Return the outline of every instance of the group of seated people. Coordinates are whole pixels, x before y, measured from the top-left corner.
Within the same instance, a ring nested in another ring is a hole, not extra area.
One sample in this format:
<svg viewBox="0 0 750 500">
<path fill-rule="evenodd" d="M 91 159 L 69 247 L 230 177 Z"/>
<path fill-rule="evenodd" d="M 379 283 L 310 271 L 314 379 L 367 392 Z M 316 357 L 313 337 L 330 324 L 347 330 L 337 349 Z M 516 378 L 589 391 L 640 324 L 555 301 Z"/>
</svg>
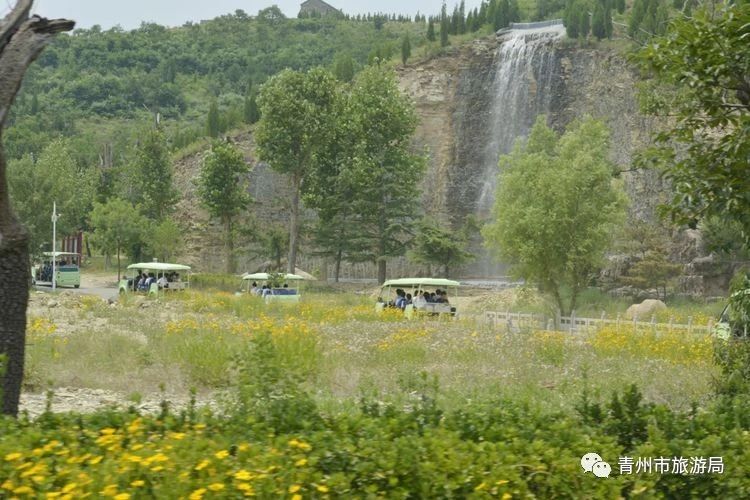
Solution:
<svg viewBox="0 0 750 500">
<path fill-rule="evenodd" d="M 273 288 L 265 283 L 262 287 L 258 287 L 257 282 L 253 282 L 250 289 L 250 293 L 258 296 L 265 297 L 268 295 L 296 295 L 297 291 L 289 288 L 288 284 L 284 284 L 282 288 Z"/>
<path fill-rule="evenodd" d="M 53 267 L 51 261 L 45 261 L 44 265 L 40 268 L 38 280 L 44 282 L 51 282 L 52 280 Z M 63 266 L 69 264 L 62 260 L 55 263 L 55 265 L 58 270 Z"/>
<path fill-rule="evenodd" d="M 415 309 L 421 309 L 425 308 L 426 304 L 437 303 L 449 304 L 448 296 L 446 291 L 438 289 L 433 292 L 415 290 L 414 295 L 407 293 L 402 289 L 396 289 L 396 298 L 387 305 L 404 310 L 407 305 L 414 305 Z"/>
<path fill-rule="evenodd" d="M 138 273 L 132 281 L 133 290 L 136 291 L 148 292 L 152 284 L 156 283 L 159 289 L 169 289 L 170 283 L 180 282 L 179 273 L 173 272 L 167 274 L 163 274 L 157 279 L 154 273 L 150 273 L 146 274 L 145 272 L 138 271 Z"/>
</svg>

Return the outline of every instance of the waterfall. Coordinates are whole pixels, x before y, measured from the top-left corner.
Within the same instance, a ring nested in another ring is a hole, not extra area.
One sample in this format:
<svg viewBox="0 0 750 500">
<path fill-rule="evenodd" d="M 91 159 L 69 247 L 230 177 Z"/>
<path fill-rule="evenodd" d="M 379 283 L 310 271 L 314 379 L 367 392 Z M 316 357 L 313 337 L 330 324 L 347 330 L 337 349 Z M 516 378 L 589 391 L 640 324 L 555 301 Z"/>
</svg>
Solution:
<svg viewBox="0 0 750 500">
<path fill-rule="evenodd" d="M 490 140 L 485 146 L 482 156 L 484 172 L 476 208 L 476 214 L 483 218 L 489 215 L 493 206 L 498 170 L 498 160 L 501 155 L 509 153 L 518 138 L 526 136 L 538 115 L 549 113 L 554 79 L 558 73 L 553 48 L 554 41 L 565 33 L 563 25 L 554 25 L 535 29 L 513 30 L 507 32 L 506 39 L 497 50 L 495 61 L 495 73 L 492 90 L 492 105 L 489 116 Z"/>
<path fill-rule="evenodd" d="M 492 77 L 488 84 L 487 113 L 483 120 L 486 129 L 484 145 L 474 155 L 476 177 L 473 181 L 475 197 L 474 212 L 480 221 L 485 221 L 491 216 L 497 182 L 499 157 L 511 151 L 517 139 L 527 135 L 538 115 L 549 114 L 555 85 L 559 80 L 560 71 L 559 62 L 555 55 L 554 42 L 565 34 L 564 26 L 560 24 L 529 29 L 513 29 L 502 33 L 503 41 L 495 52 Z M 506 266 L 493 261 L 484 247 L 476 243 L 473 250 L 478 259 L 466 269 L 469 275 L 486 278 L 506 275 Z"/>
</svg>

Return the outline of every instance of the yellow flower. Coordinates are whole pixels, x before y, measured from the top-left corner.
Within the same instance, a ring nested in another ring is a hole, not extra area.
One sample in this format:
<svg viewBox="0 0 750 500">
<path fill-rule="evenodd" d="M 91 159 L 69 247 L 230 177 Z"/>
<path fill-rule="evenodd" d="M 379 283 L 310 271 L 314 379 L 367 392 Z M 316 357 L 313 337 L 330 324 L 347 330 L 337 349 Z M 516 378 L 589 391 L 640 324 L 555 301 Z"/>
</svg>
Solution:
<svg viewBox="0 0 750 500">
<path fill-rule="evenodd" d="M 224 484 L 220 483 L 214 483 L 210 485 L 209 484 L 208 489 L 209 489 L 216 492 L 221 491 L 225 488 Z"/>
<path fill-rule="evenodd" d="M 141 480 L 136 480 L 132 482 L 131 481 L 131 486 L 135 488 L 145 485 L 145 481 Z"/>
<path fill-rule="evenodd" d="M 18 494 L 33 494 L 34 490 L 31 488 L 27 486 L 21 486 L 13 490 L 13 493 Z"/>
<path fill-rule="evenodd" d="M 10 453 L 5 456 L 5 461 L 13 461 L 18 459 L 22 457 L 22 453 L 16 452 L 12 453 Z"/>
<path fill-rule="evenodd" d="M 254 475 L 250 472 L 246 470 L 239 470 L 241 471 L 237 471 L 234 475 L 235 479 L 243 481 L 248 481 L 252 479 Z"/>
<path fill-rule="evenodd" d="M 251 446 L 247 443 L 243 443 L 239 445 L 238 450 L 242 452 L 248 451 L 250 447 Z"/>
<path fill-rule="evenodd" d="M 329 488 L 325 485 L 318 485 L 316 489 L 317 489 L 318 492 L 323 493 L 327 493 L 329 492 Z"/>
<path fill-rule="evenodd" d="M 192 492 L 189 497 L 189 500 L 201 500 L 206 492 L 207 491 L 205 488 L 201 488 Z"/>
<path fill-rule="evenodd" d="M 129 500 L 131 497 L 132 496 L 128 493 L 119 493 L 121 494 L 117 494 L 114 498 L 114 500 Z"/>
<path fill-rule="evenodd" d="M 13 481 L 7 480 L 0 484 L 0 488 L 2 488 L 7 490 L 11 490 L 15 487 L 14 486 L 12 482 Z"/>
<path fill-rule="evenodd" d="M 295 466 L 300 467 L 307 465 L 308 461 L 306 458 L 301 458 L 303 459 L 300 459 L 295 462 Z"/>
<path fill-rule="evenodd" d="M 253 496 L 255 493 L 253 488 L 251 484 L 245 483 L 238 483 L 236 487 L 239 490 L 244 492 L 245 496 Z"/>
<path fill-rule="evenodd" d="M 195 467 L 195 470 L 199 471 L 204 469 L 205 468 L 210 464 L 209 460 L 205 460 L 205 459 Z"/>
<path fill-rule="evenodd" d="M 296 495 L 293 495 L 291 500 L 302 500 L 303 496 L 299 494 L 294 494 Z"/>
<path fill-rule="evenodd" d="M 512 498 L 512 495 L 509 493 L 504 493 L 502 497 L 502 500 L 508 500 Z"/>
<path fill-rule="evenodd" d="M 52 499 L 60 497 L 63 494 L 60 492 L 50 492 L 46 493 L 46 498 L 48 499 Z"/>
<path fill-rule="evenodd" d="M 102 456 L 95 456 L 88 460 L 89 465 L 95 465 L 101 462 L 103 458 Z"/>
<path fill-rule="evenodd" d="M 99 492 L 104 496 L 115 496 L 117 493 L 117 485 L 115 484 L 111 484 L 109 485 L 108 485 L 102 490 Z"/>
<path fill-rule="evenodd" d="M 229 451 L 225 450 L 221 450 L 221 451 L 215 453 L 215 457 L 218 459 L 222 460 L 225 458 L 229 456 Z"/>
<path fill-rule="evenodd" d="M 296 493 L 301 490 L 301 486 L 296 484 L 295 485 L 291 485 L 288 489 L 289 493 Z"/>
<path fill-rule="evenodd" d="M 63 493 L 69 493 L 75 489 L 78 486 L 77 483 L 69 483 L 65 485 L 62 490 Z"/>
<path fill-rule="evenodd" d="M 494 484 L 499 485 L 507 484 L 509 481 L 507 480 L 499 480 Z"/>
</svg>

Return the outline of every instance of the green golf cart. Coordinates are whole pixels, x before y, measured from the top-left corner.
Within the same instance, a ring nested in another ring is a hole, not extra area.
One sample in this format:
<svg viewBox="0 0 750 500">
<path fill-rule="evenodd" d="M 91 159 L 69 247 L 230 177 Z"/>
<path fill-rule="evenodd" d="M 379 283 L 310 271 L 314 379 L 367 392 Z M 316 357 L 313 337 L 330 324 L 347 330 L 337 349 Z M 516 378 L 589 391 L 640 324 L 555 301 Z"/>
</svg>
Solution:
<svg viewBox="0 0 750 500">
<path fill-rule="evenodd" d="M 170 263 L 156 262 L 149 263 L 136 263 L 128 266 L 125 276 L 118 284 L 118 290 L 120 294 L 137 293 L 145 293 L 151 295 L 161 292 L 186 290 L 190 284 L 190 266 Z"/>
<path fill-rule="evenodd" d="M 45 286 L 52 286 L 53 276 L 53 266 L 54 268 L 54 277 L 56 287 L 70 287 L 79 288 L 81 283 L 80 266 L 80 254 L 68 252 L 44 252 L 41 261 L 36 263 L 32 268 L 32 283 L 36 285 Z"/>
<path fill-rule="evenodd" d="M 241 287 L 241 293 L 251 293 L 263 298 L 266 303 L 274 302 L 287 303 L 298 303 L 301 298 L 299 286 L 305 278 L 301 276 L 293 274 L 253 273 L 251 274 L 247 273 L 242 276 Z"/>
</svg>

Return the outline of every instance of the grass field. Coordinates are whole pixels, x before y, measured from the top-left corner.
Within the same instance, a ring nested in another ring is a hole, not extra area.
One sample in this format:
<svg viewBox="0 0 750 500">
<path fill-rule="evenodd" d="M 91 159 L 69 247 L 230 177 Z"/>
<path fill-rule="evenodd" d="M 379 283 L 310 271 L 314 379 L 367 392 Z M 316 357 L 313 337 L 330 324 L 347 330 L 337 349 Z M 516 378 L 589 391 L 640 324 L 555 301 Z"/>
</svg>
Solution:
<svg viewBox="0 0 750 500">
<path fill-rule="evenodd" d="M 648 400 L 684 410 L 694 401 L 702 402 L 711 392 L 711 380 L 715 375 L 709 338 L 659 331 L 634 333 L 625 325 L 620 332 L 613 327 L 586 334 L 493 330 L 472 318 L 455 321 L 428 319 L 409 321 L 393 310 L 377 316 L 371 299 L 349 293 L 310 293 L 299 306 L 265 305 L 258 298 L 213 291 L 190 291 L 153 300 L 129 297 L 114 308 L 93 297 L 63 296 L 61 308 L 31 308 L 26 385 L 30 390 L 60 387 L 85 387 L 137 393 L 155 392 L 162 386 L 167 393 L 187 394 L 192 387 L 202 393 L 222 390 L 234 383 L 236 358 L 258 332 L 270 332 L 279 348 L 285 365 L 294 370 L 318 402 L 330 406 L 347 406 L 364 392 L 394 397 L 412 392 L 425 372 L 438 380 L 442 402 L 452 408 L 470 400 L 499 396 L 532 402 L 550 409 L 569 409 L 585 386 L 591 393 L 604 395 L 635 382 Z M 696 321 L 706 321 L 709 316 L 696 314 Z M 669 312 L 680 317 L 685 314 L 683 310 Z"/>
</svg>

